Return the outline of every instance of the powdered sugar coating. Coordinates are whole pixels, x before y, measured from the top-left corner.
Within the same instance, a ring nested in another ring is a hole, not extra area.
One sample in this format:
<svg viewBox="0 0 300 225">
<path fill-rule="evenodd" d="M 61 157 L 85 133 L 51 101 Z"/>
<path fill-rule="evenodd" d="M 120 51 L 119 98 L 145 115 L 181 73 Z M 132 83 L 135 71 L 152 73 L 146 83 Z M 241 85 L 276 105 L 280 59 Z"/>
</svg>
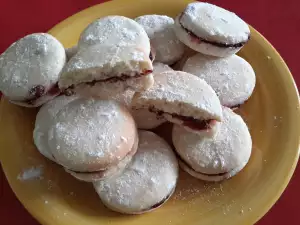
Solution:
<svg viewBox="0 0 300 225">
<path fill-rule="evenodd" d="M 156 61 L 168 64 L 172 64 L 179 60 L 182 56 L 184 52 L 184 46 L 177 38 L 174 32 L 173 28 L 174 24 L 174 20 L 168 16 L 162 15 L 146 15 L 135 18 L 135 21 L 142 25 L 150 39 L 151 45 L 155 50 L 156 54 L 155 62 Z"/>
<path fill-rule="evenodd" d="M 208 174 L 217 174 L 230 172 L 232 170 L 240 167 L 240 165 L 245 165 L 248 161 L 251 155 L 252 143 L 251 137 L 246 124 L 241 117 L 228 108 L 223 107 L 223 121 L 217 134 L 212 138 L 208 139 L 187 131 L 179 126 L 174 126 L 172 135 L 173 143 L 177 152 L 187 164 L 197 172 Z"/>
<path fill-rule="evenodd" d="M 48 140 L 51 151 L 57 161 L 66 168 L 75 171 L 86 172 L 92 172 L 105 169 L 118 162 L 125 157 L 132 148 L 136 134 L 136 129 L 134 121 L 132 117 L 126 109 L 115 101 L 88 99 L 76 99 L 60 110 L 55 119 L 53 124 L 49 129 L 49 133 Z"/>
<path fill-rule="evenodd" d="M 250 30 L 247 24 L 239 17 L 235 14 L 231 12 L 217 6 L 208 3 L 200 2 L 196 2 L 194 3 L 190 3 L 183 12 L 180 22 L 185 28 L 191 31 L 199 37 L 206 40 L 219 43 L 230 44 L 235 44 L 247 41 L 250 34 Z"/>
<path fill-rule="evenodd" d="M 119 176 L 103 181 L 95 182 L 94 186 L 104 204 L 113 210 L 124 213 L 133 214 L 145 212 L 150 210 L 155 205 L 171 195 L 176 186 L 178 175 L 178 165 L 177 160 L 170 146 L 161 138 L 152 132 L 144 131 L 139 131 L 139 145 L 138 150 L 130 164 Z"/>
<path fill-rule="evenodd" d="M 37 114 L 35 123 L 35 127 L 33 133 L 33 139 L 36 146 L 40 153 L 49 159 L 53 161 L 55 161 L 51 152 L 49 148 L 48 141 L 48 131 L 53 122 L 52 122 L 58 112 L 66 105 L 70 102 L 77 98 L 77 96 L 60 96 L 56 98 L 55 98 L 44 105 L 42 106 Z"/>
<path fill-rule="evenodd" d="M 138 74 L 142 74 L 146 71 L 153 71 L 152 63 L 149 58 L 149 54 L 140 49 L 128 46 L 94 45 L 88 48 L 79 50 L 76 55 L 71 58 L 63 70 L 59 82 L 60 88 L 67 88 L 72 85 L 76 85 L 88 82 L 103 80 L 114 77 L 118 77 L 125 75 L 134 77 Z"/>
<path fill-rule="evenodd" d="M 78 46 L 81 50 L 95 44 L 112 45 L 124 46 L 125 45 L 131 45 L 143 49 L 145 53 L 149 56 L 150 52 L 150 42 L 148 37 L 143 27 L 133 20 L 129 18 L 122 16 L 108 16 L 96 20 L 89 25 L 81 34 L 79 39 Z"/>
<path fill-rule="evenodd" d="M 256 77 L 254 72 L 250 64 L 245 60 L 237 55 L 233 55 L 228 57 L 222 58 L 218 58 L 204 55 L 200 54 L 196 54 L 187 60 L 182 70 L 189 73 L 193 74 L 200 78 L 204 79 L 215 91 L 219 97 L 221 104 L 225 106 L 230 107 L 242 104 L 250 97 L 254 89 Z"/>
<path fill-rule="evenodd" d="M 152 88 L 151 88 L 146 92 L 136 93 L 133 98 L 132 102 L 132 106 L 137 109 L 142 108 L 148 108 L 152 106 L 166 113 L 174 113 L 183 116 L 192 117 L 196 119 L 214 119 L 220 121 L 222 118 L 222 110 L 220 102 L 216 94 L 210 86 L 203 80 L 191 74 L 179 71 L 168 71 L 155 75 L 155 82 Z"/>
<path fill-rule="evenodd" d="M 66 56 L 64 47 L 59 41 L 49 34 L 43 33 L 34 33 L 36 34 L 31 34 L 24 37 L 12 44 L 0 57 L 0 89 L 6 97 L 7 96 L 10 100 L 17 101 L 24 101 L 30 98 L 30 89 L 41 84 L 44 87 L 46 92 L 58 81 L 59 75 L 66 61 Z M 46 99 L 41 104 L 50 99 Z"/>
</svg>

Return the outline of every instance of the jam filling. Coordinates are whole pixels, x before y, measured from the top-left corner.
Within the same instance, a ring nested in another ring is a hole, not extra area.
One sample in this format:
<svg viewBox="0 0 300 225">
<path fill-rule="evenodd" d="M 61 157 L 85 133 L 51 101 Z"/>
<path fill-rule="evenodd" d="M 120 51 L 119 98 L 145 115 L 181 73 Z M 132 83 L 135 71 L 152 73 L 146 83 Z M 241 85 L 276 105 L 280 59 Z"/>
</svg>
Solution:
<svg viewBox="0 0 300 225">
<path fill-rule="evenodd" d="M 225 48 L 238 48 L 243 47 L 246 42 L 250 39 L 250 35 L 248 36 L 248 40 L 243 42 L 241 42 L 234 44 L 221 43 L 219 42 L 210 41 L 206 39 L 200 37 L 195 34 L 195 33 L 188 29 L 184 27 L 182 23 L 181 24 L 181 19 L 183 15 L 183 12 L 179 18 L 179 22 L 182 28 L 190 35 L 192 43 L 193 42 L 195 42 L 199 44 L 202 42 L 210 44 L 218 47 Z"/>
<path fill-rule="evenodd" d="M 190 128 L 194 130 L 198 130 L 201 131 L 211 129 L 214 124 L 215 126 L 216 120 L 212 119 L 206 120 L 202 120 L 196 119 L 192 117 L 183 116 L 173 113 L 166 113 L 160 110 L 155 109 L 155 107 L 151 106 L 150 108 L 149 106 L 149 111 L 155 113 L 159 116 L 163 116 L 161 115 L 166 114 L 173 116 L 172 117 L 177 119 L 181 121 L 183 121 L 182 125 Z"/>
<path fill-rule="evenodd" d="M 46 95 L 54 96 L 59 94 L 60 92 L 60 90 L 58 86 L 58 83 L 55 83 L 46 93 L 45 87 L 42 85 L 37 85 L 32 87 L 29 91 L 29 98 L 23 101 L 24 102 L 30 105 L 34 105 L 36 101 L 37 100 L 42 97 Z"/>
<path fill-rule="evenodd" d="M 83 83 L 91 87 L 95 86 L 98 83 L 102 83 L 106 82 L 111 83 L 115 83 L 119 81 L 121 81 L 123 82 L 129 79 L 136 78 L 137 78 L 148 75 L 148 74 L 152 73 L 152 70 L 146 70 L 141 73 L 137 73 L 133 76 L 128 76 L 130 75 L 122 74 L 121 76 L 106 78 L 108 79 L 98 80 L 94 80 L 89 82 L 85 82 Z M 75 89 L 75 85 L 72 85 L 69 87 L 64 91 L 65 95 L 67 95 L 68 96 L 73 94 L 73 90 Z M 78 85 L 80 85 L 79 83 Z"/>
</svg>

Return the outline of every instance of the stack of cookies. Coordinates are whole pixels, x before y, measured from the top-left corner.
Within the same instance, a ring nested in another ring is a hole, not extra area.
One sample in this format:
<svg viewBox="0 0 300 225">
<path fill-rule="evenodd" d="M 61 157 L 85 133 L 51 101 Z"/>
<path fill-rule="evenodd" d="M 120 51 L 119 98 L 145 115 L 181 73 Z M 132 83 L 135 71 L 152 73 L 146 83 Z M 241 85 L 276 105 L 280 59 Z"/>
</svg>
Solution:
<svg viewBox="0 0 300 225">
<path fill-rule="evenodd" d="M 251 155 L 252 141 L 248 128 L 243 119 L 233 111 L 244 104 L 250 98 L 255 86 L 255 74 L 250 64 L 236 54 L 250 38 L 250 30 L 246 23 L 233 13 L 211 4 L 198 2 L 189 4 L 174 20 L 166 15 L 144 15 L 133 20 L 122 16 L 109 16 L 98 19 L 90 24 L 81 34 L 77 46 L 65 50 L 61 43 L 49 34 L 39 33 L 29 35 L 12 44 L 0 57 L 0 89 L 11 102 L 26 107 L 37 107 L 42 105 L 37 115 L 33 135 L 35 145 L 41 154 L 63 167 L 65 171 L 80 181 L 92 182 L 103 203 L 109 208 L 118 212 L 130 214 L 140 214 L 157 208 L 167 201 L 175 190 L 179 174 L 179 166 L 190 175 L 201 180 L 217 182 L 227 179 L 235 175 L 245 167 Z M 169 145 L 163 138 L 154 133 L 152 129 L 159 130 L 159 126 L 164 123 L 173 123 L 171 131 L 173 143 Z"/>
</svg>

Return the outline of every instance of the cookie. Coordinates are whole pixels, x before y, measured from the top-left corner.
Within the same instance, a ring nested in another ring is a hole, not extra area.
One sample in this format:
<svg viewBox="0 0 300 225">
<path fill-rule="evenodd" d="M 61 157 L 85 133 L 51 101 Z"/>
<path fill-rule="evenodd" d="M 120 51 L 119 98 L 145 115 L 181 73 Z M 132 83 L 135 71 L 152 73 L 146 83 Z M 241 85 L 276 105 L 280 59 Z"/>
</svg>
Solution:
<svg viewBox="0 0 300 225">
<path fill-rule="evenodd" d="M 184 66 L 182 70 L 203 79 L 214 89 L 218 96 L 222 105 L 232 108 L 238 107 L 248 100 L 252 94 L 255 86 L 256 80 L 255 73 L 252 67 L 247 61 L 240 57 L 236 55 L 228 56 L 230 57 L 218 58 L 204 55 L 199 53 L 195 55 L 188 59 Z"/>
<path fill-rule="evenodd" d="M 181 13 L 176 17 L 175 22 L 174 30 L 179 40 L 192 49 L 201 53 L 219 57 L 226 57 L 238 52 L 247 42 L 250 38 L 250 30 L 247 24 L 235 14 L 217 6 L 208 3 L 200 2 L 189 3 L 182 13 Z"/>
<path fill-rule="evenodd" d="M 61 72 L 66 62 L 66 56 L 64 47 L 58 40 L 49 34 L 43 33 L 36 33 L 25 36 L 11 45 L 0 57 L 0 91 L 13 103 L 27 107 L 37 107 L 52 99 L 60 93 L 57 83 Z"/>
<path fill-rule="evenodd" d="M 164 140 L 152 132 L 146 131 L 139 131 L 139 144 L 137 152 L 130 163 L 122 173 L 109 179 L 102 181 L 94 182 L 94 187 L 103 203 L 111 210 L 127 214 L 140 214 L 154 210 L 164 204 L 172 195 L 175 189 L 178 177 L 178 163 L 176 157 L 171 148 Z"/>
<path fill-rule="evenodd" d="M 241 117 L 228 108 L 223 108 L 223 120 L 220 125 L 220 128 L 216 135 L 212 138 L 206 138 L 187 131 L 178 125 L 174 126 L 172 135 L 173 143 L 180 159 L 180 163 L 181 168 L 191 175 L 199 179 L 207 181 L 219 181 L 230 178 L 243 169 L 248 162 L 251 154 L 252 146 L 252 140 L 247 126 Z"/>
</svg>

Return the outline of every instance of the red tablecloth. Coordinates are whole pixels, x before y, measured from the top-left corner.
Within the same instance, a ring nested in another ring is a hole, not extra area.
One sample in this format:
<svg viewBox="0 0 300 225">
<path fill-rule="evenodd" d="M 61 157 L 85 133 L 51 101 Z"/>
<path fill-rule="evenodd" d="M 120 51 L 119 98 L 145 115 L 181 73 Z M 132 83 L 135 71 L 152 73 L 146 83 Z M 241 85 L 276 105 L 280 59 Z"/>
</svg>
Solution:
<svg viewBox="0 0 300 225">
<path fill-rule="evenodd" d="M 208 0 L 209 2 L 214 3 L 231 10 L 235 12 L 264 35 L 275 47 L 280 53 L 287 63 L 293 74 L 298 86 L 300 85 L 300 53 L 299 49 L 300 27 L 299 0 L 254 0 L 248 1 L 226 0 Z M 0 47 L 1 54 L 11 43 L 27 34 L 35 32 L 45 32 L 60 21 L 77 12 L 92 5 L 103 2 L 100 0 L 91 0 L 87 1 L 77 0 L 54 0 L 50 1 L 34 0 L 27 1 L 9 0 L 2 0 L 0 10 L 0 26 L 1 30 Z M 257 223 L 260 225 L 284 225 L 282 224 L 296 225 L 300 224 L 298 205 L 298 201 L 300 198 L 300 168 L 299 165 L 288 187 L 278 202 L 262 220 Z M 8 224 L 13 225 L 39 225 L 26 211 L 15 197 L 4 176 L 2 170 L 0 170 L 0 223 L 4 225 Z"/>
</svg>

